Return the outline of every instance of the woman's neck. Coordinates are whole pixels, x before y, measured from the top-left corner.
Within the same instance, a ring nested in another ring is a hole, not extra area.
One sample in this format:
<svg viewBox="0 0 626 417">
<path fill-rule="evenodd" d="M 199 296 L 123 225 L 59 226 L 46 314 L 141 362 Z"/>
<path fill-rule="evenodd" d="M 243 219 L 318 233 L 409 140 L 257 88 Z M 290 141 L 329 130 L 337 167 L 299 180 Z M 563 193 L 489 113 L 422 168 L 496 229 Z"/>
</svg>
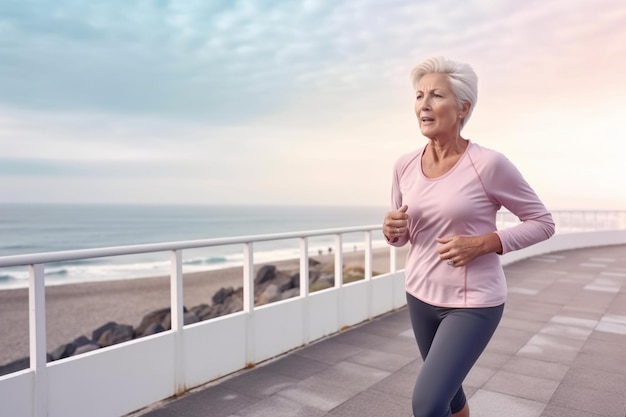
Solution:
<svg viewBox="0 0 626 417">
<path fill-rule="evenodd" d="M 462 154 L 465 150 L 469 142 L 460 136 L 460 135 L 450 139 L 442 138 L 430 138 L 426 151 L 432 154 L 432 155 L 435 160 L 442 159 L 452 156 L 456 156 Z"/>
</svg>

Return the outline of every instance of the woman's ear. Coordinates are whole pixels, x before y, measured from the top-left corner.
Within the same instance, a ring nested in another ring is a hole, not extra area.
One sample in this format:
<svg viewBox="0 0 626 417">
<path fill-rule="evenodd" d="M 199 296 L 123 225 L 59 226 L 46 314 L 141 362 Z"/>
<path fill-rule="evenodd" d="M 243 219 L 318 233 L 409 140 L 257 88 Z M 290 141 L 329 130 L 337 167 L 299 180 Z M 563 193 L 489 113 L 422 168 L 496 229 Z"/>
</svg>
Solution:
<svg viewBox="0 0 626 417">
<path fill-rule="evenodd" d="M 462 104 L 461 109 L 461 118 L 464 119 L 467 115 L 468 114 L 471 107 L 471 103 L 468 101 L 466 101 Z"/>
</svg>

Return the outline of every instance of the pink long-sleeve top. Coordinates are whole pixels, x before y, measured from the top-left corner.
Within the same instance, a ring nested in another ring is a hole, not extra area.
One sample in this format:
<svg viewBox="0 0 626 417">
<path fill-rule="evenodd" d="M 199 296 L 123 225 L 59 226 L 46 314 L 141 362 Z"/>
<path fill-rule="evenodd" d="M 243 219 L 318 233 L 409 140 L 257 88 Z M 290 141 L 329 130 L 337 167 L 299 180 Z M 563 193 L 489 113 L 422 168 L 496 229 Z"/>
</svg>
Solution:
<svg viewBox="0 0 626 417">
<path fill-rule="evenodd" d="M 455 235 L 477 236 L 496 232 L 501 240 L 503 253 L 521 249 L 546 239 L 554 234 L 554 223 L 551 215 L 514 165 L 502 154 L 474 143 L 470 141 L 464 153 L 453 167 L 445 174 L 436 178 L 426 178 L 421 168 L 421 160 L 425 147 L 401 157 L 395 164 L 392 188 L 392 209 L 396 210 L 404 204 L 408 205 L 408 233 L 390 245 L 401 246 L 411 242 L 405 265 L 406 281 L 406 291 L 415 297 L 432 305 L 444 307 L 494 307 L 505 302 L 507 291 L 505 278 L 498 254 L 491 253 L 478 257 L 465 266 L 453 267 L 440 260 L 436 238 Z M 503 206 L 518 217 L 522 222 L 508 229 L 496 231 L 496 212 Z"/>
</svg>

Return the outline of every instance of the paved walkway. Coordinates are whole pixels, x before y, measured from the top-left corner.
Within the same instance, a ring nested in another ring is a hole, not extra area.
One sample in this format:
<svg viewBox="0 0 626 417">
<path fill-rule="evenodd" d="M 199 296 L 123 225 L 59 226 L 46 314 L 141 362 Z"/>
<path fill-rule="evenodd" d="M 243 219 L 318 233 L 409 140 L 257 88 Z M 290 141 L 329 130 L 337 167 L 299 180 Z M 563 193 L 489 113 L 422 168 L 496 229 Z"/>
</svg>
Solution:
<svg viewBox="0 0 626 417">
<path fill-rule="evenodd" d="M 609 247 L 569 251 L 536 257 L 505 267 L 509 288 L 509 295 L 503 319 L 493 339 L 465 381 L 472 417 L 626 417 L 626 246 Z M 407 310 L 402 309 L 298 350 L 272 361 L 193 391 L 177 399 L 162 402 L 133 415 L 148 417 L 409 417 L 412 387 L 421 364 L 411 330 Z"/>
</svg>

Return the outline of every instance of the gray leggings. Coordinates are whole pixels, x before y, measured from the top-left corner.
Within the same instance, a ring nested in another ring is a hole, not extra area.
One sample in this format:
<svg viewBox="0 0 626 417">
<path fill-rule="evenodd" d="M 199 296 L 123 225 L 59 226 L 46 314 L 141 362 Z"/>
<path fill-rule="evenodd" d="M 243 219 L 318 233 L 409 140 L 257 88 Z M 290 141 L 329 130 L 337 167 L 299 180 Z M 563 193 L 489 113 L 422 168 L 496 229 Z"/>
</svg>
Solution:
<svg viewBox="0 0 626 417">
<path fill-rule="evenodd" d="M 413 393 L 412 404 L 414 417 L 447 417 L 462 410 L 467 402 L 461 384 L 489 342 L 502 316 L 504 304 L 496 307 L 480 308 L 452 308 L 436 307 L 421 301 L 407 293 L 407 299 L 410 316 L 416 340 L 424 362 L 419 374 Z"/>
</svg>

